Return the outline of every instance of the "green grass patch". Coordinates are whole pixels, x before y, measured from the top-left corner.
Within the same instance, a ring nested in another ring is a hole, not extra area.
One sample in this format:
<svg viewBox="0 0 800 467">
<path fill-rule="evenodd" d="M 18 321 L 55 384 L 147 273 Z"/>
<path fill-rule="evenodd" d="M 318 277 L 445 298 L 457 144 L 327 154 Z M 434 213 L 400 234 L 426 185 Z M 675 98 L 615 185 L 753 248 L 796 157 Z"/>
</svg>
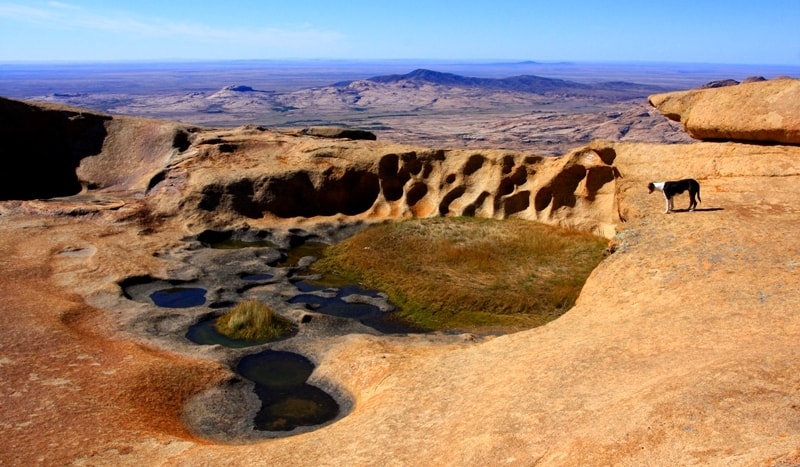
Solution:
<svg viewBox="0 0 800 467">
<path fill-rule="evenodd" d="M 292 332 L 292 322 L 279 314 L 265 304 L 255 300 L 249 300 L 238 304 L 227 313 L 218 318 L 214 325 L 218 332 L 232 339 L 263 341 L 275 340 L 286 336 Z"/>
<path fill-rule="evenodd" d="M 381 224 L 369 228 L 327 249 L 324 256 L 312 266 L 315 272 L 342 277 L 370 288 L 385 291 L 399 308 L 402 318 L 418 326 L 432 330 L 454 329 L 473 330 L 496 328 L 515 330 L 539 326 L 559 316 L 572 307 L 587 277 L 605 256 L 607 240 L 586 233 L 567 230 L 530 221 L 469 218 L 431 218 Z"/>
</svg>

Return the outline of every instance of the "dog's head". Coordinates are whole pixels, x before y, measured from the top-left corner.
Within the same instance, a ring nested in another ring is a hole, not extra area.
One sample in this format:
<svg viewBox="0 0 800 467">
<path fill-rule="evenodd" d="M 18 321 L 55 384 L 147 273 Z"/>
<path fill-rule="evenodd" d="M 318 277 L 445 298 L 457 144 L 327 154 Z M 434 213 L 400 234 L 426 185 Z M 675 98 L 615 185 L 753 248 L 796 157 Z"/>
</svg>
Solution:
<svg viewBox="0 0 800 467">
<path fill-rule="evenodd" d="M 648 184 L 648 188 L 650 194 L 651 193 L 655 190 L 655 186 L 652 182 Z"/>
</svg>

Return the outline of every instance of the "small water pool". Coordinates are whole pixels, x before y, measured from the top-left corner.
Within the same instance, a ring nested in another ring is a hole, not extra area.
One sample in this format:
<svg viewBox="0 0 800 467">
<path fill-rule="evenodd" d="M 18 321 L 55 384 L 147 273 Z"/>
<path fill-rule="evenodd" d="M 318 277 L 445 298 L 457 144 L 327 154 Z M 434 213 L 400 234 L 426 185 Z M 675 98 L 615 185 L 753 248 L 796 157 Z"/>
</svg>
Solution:
<svg viewBox="0 0 800 467">
<path fill-rule="evenodd" d="M 330 246 L 326 243 L 311 241 L 307 241 L 299 245 L 294 246 L 288 250 L 285 259 L 274 264 L 277 267 L 293 267 L 298 265 L 300 259 L 308 256 L 312 256 L 319 259 L 323 256 L 326 249 Z"/>
<path fill-rule="evenodd" d="M 208 243 L 210 247 L 216 249 L 231 249 L 254 248 L 275 248 L 277 247 L 274 242 L 266 240 L 247 241 L 235 239 L 227 239 L 212 243 Z"/>
<path fill-rule="evenodd" d="M 245 281 L 255 282 L 262 281 L 266 281 L 274 278 L 274 274 L 269 274 L 263 273 L 265 274 L 247 274 L 241 275 L 241 279 Z"/>
<path fill-rule="evenodd" d="M 384 311 L 377 306 L 367 303 L 359 303 L 345 298 L 352 295 L 362 296 L 370 298 L 379 298 L 383 297 L 378 291 L 366 289 L 358 285 L 351 284 L 338 287 L 328 287 L 324 285 L 319 285 L 305 281 L 299 281 L 294 284 L 302 293 L 290 298 L 288 303 L 297 304 L 303 304 L 312 311 L 323 314 L 356 320 L 363 324 L 383 333 L 392 334 L 419 333 L 424 331 L 398 318 L 396 313 Z M 313 293 L 322 290 L 336 290 L 336 295 L 331 297 Z"/>
<path fill-rule="evenodd" d="M 206 301 L 205 295 L 207 291 L 203 288 L 187 287 L 170 287 L 172 288 L 163 289 L 153 292 L 150 297 L 154 304 L 161 307 L 170 308 L 186 308 L 204 305 Z"/>
<path fill-rule="evenodd" d="M 219 332 L 215 327 L 216 318 L 212 318 L 201 321 L 189 327 L 186 336 L 191 342 L 201 345 L 220 345 L 231 348 L 243 348 L 263 344 L 269 342 L 269 340 L 247 340 L 231 338 Z M 292 337 L 287 335 L 285 338 Z"/>
<path fill-rule="evenodd" d="M 237 373 L 255 383 L 255 392 L 263 404 L 254 421 L 257 430 L 268 431 L 289 431 L 297 427 L 318 425 L 332 420 L 339 415 L 339 406 L 333 397 L 317 387 L 306 383 L 314 369 L 313 363 L 304 356 L 290 352 L 268 350 L 243 357 L 237 365 Z"/>
</svg>

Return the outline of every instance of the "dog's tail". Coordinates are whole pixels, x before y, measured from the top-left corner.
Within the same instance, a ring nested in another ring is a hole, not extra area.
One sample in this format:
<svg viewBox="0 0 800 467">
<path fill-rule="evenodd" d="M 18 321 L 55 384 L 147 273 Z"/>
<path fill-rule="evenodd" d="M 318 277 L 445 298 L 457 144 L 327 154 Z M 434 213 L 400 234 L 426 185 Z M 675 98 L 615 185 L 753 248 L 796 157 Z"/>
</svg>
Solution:
<svg viewBox="0 0 800 467">
<path fill-rule="evenodd" d="M 692 192 L 691 191 L 695 191 L 694 196 L 695 194 L 698 202 L 702 202 L 701 198 L 700 197 L 700 185 L 696 180 L 692 179 L 689 182 L 690 188 L 690 193 Z"/>
</svg>

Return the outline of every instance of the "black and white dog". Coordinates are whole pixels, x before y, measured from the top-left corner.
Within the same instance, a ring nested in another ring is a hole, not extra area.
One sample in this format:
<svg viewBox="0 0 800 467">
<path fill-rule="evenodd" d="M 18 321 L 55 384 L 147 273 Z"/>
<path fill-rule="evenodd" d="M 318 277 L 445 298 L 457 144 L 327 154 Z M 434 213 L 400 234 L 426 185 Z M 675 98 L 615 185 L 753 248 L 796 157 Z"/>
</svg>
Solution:
<svg viewBox="0 0 800 467">
<path fill-rule="evenodd" d="M 660 191 L 664 194 L 666 201 L 666 207 L 665 214 L 670 212 L 674 209 L 673 200 L 674 196 L 683 193 L 688 190 L 690 199 L 688 210 L 693 211 L 696 207 L 698 201 L 701 201 L 700 196 L 700 187 L 698 182 L 693 179 L 684 179 L 676 181 L 652 182 L 648 184 L 649 193 L 656 191 Z"/>
</svg>

